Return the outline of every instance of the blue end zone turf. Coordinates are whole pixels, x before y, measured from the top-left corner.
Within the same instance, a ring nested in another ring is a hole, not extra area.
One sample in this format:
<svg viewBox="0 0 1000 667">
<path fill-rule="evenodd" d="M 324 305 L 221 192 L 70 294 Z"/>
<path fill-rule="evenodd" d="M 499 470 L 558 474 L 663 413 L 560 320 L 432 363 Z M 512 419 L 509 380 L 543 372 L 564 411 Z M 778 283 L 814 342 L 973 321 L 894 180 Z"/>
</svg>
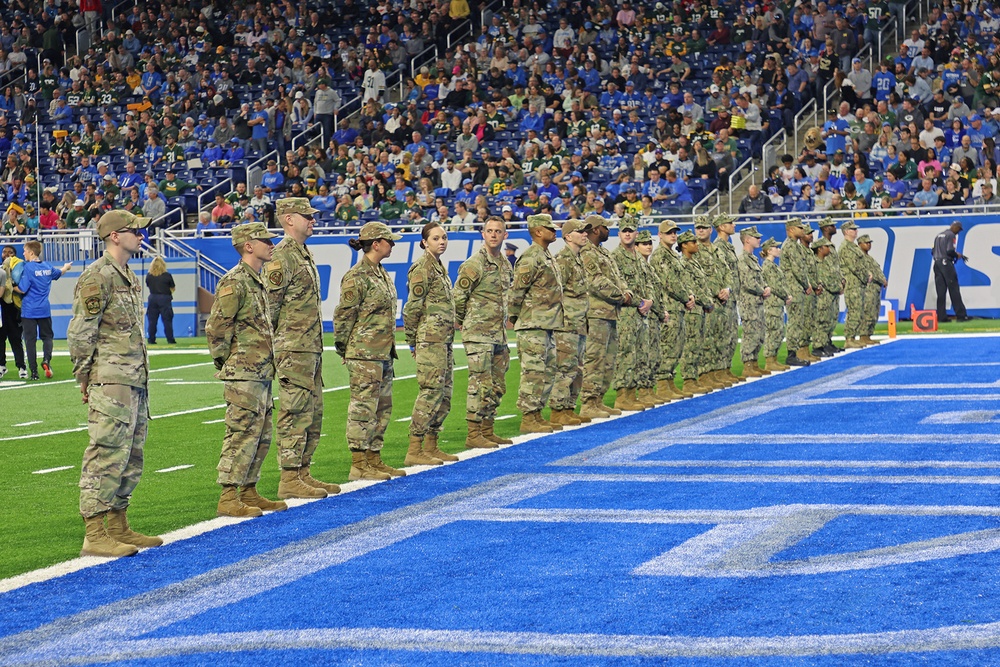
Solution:
<svg viewBox="0 0 1000 667">
<path fill-rule="evenodd" d="M 484 456 L 276 514 L 0 595 L 0 664 L 150 664 L 577 665 L 1000 665 L 1000 453 L 1000 337 L 908 339 L 614 421 L 547 436 Z"/>
</svg>

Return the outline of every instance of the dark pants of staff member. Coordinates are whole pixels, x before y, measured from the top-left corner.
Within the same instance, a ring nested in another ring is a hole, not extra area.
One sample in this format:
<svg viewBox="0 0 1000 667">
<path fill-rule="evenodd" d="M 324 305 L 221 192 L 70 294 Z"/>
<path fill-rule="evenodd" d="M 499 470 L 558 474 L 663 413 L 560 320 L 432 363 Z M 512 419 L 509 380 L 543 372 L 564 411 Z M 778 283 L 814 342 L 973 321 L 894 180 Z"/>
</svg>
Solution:
<svg viewBox="0 0 1000 667">
<path fill-rule="evenodd" d="M 147 312 L 147 332 L 149 343 L 155 343 L 158 322 L 158 318 L 163 320 L 164 332 L 168 343 L 174 344 L 172 297 L 166 294 L 150 294 Z"/>
<path fill-rule="evenodd" d="M 36 340 L 41 337 L 43 348 L 43 360 L 44 364 L 50 364 L 53 350 L 53 333 L 51 317 L 35 319 L 22 317 L 23 336 L 28 365 L 33 377 L 37 374 Z"/>
<path fill-rule="evenodd" d="M 17 369 L 25 369 L 24 350 L 22 344 L 22 329 L 20 309 L 12 303 L 0 302 L 0 318 L 2 322 L 0 326 L 0 366 L 6 366 L 6 343 L 9 343 Z"/>
<path fill-rule="evenodd" d="M 961 295 L 960 288 L 954 263 L 951 259 L 934 260 L 934 271 L 937 299 L 937 315 L 939 321 L 944 321 L 946 317 L 946 291 L 951 300 L 956 318 L 963 319 L 968 315 Z"/>
</svg>

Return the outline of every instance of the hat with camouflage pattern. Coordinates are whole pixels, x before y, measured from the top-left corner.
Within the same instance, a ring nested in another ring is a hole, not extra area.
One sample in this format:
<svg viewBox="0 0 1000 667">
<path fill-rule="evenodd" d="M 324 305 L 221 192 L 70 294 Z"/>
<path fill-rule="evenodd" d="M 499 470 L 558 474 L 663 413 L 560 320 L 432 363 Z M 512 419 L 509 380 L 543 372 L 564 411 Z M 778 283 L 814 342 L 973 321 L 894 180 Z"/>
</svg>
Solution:
<svg viewBox="0 0 1000 667">
<path fill-rule="evenodd" d="M 750 236 L 756 238 L 761 238 L 762 236 L 757 229 L 756 226 L 752 226 L 741 230 L 740 235 L 743 236 Z"/>
<path fill-rule="evenodd" d="M 868 244 L 872 243 L 871 237 L 867 234 L 865 234 L 857 238 L 857 243 L 861 244 L 862 243 L 868 243 Z"/>
<path fill-rule="evenodd" d="M 810 248 L 815 251 L 823 247 L 833 247 L 833 243 L 831 243 L 827 238 L 821 238 L 811 243 Z"/>
<path fill-rule="evenodd" d="M 627 214 L 621 218 L 619 222 L 619 228 L 621 232 L 632 231 L 638 231 L 638 220 L 633 216 Z"/>
<path fill-rule="evenodd" d="M 679 235 L 677 240 L 678 244 L 683 244 L 687 242 L 696 242 L 697 240 L 693 232 L 685 231 Z"/>
<path fill-rule="evenodd" d="M 639 231 L 636 239 L 636 243 L 652 243 L 652 236 L 650 230 L 643 230 Z"/>
<path fill-rule="evenodd" d="M 375 221 L 367 223 L 360 229 L 359 240 L 364 241 L 372 241 L 381 239 L 397 241 L 403 238 L 400 234 L 393 233 L 387 225 L 381 222 Z"/>
<path fill-rule="evenodd" d="M 309 200 L 303 197 L 289 197 L 280 199 L 275 202 L 275 212 L 277 216 L 296 213 L 307 217 L 320 212 L 311 206 Z"/>
<path fill-rule="evenodd" d="M 239 247 L 252 240 L 271 240 L 279 235 L 269 232 L 264 223 L 258 222 L 253 222 L 240 225 L 234 228 L 232 234 L 232 242 L 235 247 Z"/>
<path fill-rule="evenodd" d="M 712 221 L 706 216 L 698 216 L 694 221 L 694 229 L 703 228 L 712 228 Z"/>
<path fill-rule="evenodd" d="M 729 214 L 719 214 L 714 217 L 712 221 L 713 227 L 717 228 L 722 225 L 736 222 L 737 216 Z"/>
<path fill-rule="evenodd" d="M 527 221 L 528 230 L 538 227 L 544 227 L 555 231 L 557 228 L 552 219 L 551 215 L 545 214 L 537 214 L 528 216 Z"/>
<path fill-rule="evenodd" d="M 102 239 L 106 238 L 113 232 L 125 229 L 138 229 L 145 228 L 153 218 L 136 216 L 129 212 L 122 210 L 112 210 L 101 216 L 97 225 L 98 236 Z"/>
<path fill-rule="evenodd" d="M 772 236 L 762 243 L 761 247 L 761 251 L 766 254 L 771 248 L 776 247 L 780 247 L 780 243 L 776 241 Z"/>
</svg>

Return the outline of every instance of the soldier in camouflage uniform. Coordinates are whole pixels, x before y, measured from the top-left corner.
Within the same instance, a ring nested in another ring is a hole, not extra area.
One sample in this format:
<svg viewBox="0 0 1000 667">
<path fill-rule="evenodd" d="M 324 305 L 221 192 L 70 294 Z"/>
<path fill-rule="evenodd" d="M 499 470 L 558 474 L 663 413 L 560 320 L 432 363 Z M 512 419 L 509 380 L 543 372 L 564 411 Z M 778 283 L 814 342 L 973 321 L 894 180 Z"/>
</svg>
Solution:
<svg viewBox="0 0 1000 667">
<path fill-rule="evenodd" d="M 810 361 L 817 361 L 822 358 L 832 356 L 821 349 L 816 322 L 817 314 L 817 302 L 824 289 L 819 283 L 819 268 L 816 254 L 811 250 L 811 246 L 815 239 L 814 232 L 810 224 L 802 224 L 803 232 L 799 239 L 805 246 L 807 250 L 806 257 L 810 280 L 814 293 L 809 299 L 807 309 L 808 315 L 806 340 L 812 343 L 812 347 L 806 344 L 806 359 Z"/>
<path fill-rule="evenodd" d="M 708 278 L 705 274 L 701 264 L 694 259 L 703 247 L 692 232 L 683 232 L 678 237 L 678 246 L 681 253 L 680 261 L 682 268 L 689 277 L 695 304 L 684 316 L 684 341 L 679 367 L 683 380 L 683 390 L 695 393 L 707 393 L 720 387 L 699 375 L 704 363 L 702 357 L 705 351 L 705 315 L 714 309 L 715 303 Z"/>
<path fill-rule="evenodd" d="M 589 417 L 578 417 L 574 411 L 582 384 L 583 360 L 586 345 L 587 317 L 589 306 L 589 287 L 580 253 L 583 247 L 589 243 L 587 234 L 593 226 L 576 218 L 564 222 L 561 232 L 566 246 L 555 256 L 563 286 L 563 325 L 555 331 L 555 380 L 549 402 L 551 409 L 550 423 L 562 425 L 574 425 L 591 421 Z"/>
<path fill-rule="evenodd" d="M 645 287 L 653 302 L 649 313 L 643 318 L 642 345 L 639 349 L 644 352 L 644 363 L 640 364 L 639 386 L 638 397 L 648 403 L 662 404 L 670 401 L 672 397 L 661 397 L 656 390 L 657 381 L 656 376 L 660 363 L 661 357 L 660 328 L 666 321 L 665 298 L 661 281 L 657 279 L 649 262 L 653 251 L 652 233 L 647 230 L 640 230 L 636 238 L 636 248 L 643 261 L 642 265 Z"/>
<path fill-rule="evenodd" d="M 839 319 L 840 297 L 846 285 L 837 251 L 831 239 L 836 233 L 836 225 L 832 218 L 827 218 L 820 222 L 821 239 L 828 243 L 817 247 L 827 247 L 826 251 L 820 252 L 814 248 L 818 260 L 817 271 L 817 279 L 822 291 L 817 297 L 816 321 L 817 327 L 814 339 L 814 347 L 817 340 L 821 350 L 831 356 L 839 352 L 840 348 L 833 344 L 832 336 Z"/>
<path fill-rule="evenodd" d="M 787 344 L 788 352 L 786 363 L 792 366 L 808 365 L 810 358 L 808 347 L 810 314 L 814 292 L 810 272 L 811 254 L 800 239 L 804 232 L 802 221 L 797 218 L 791 218 L 786 221 L 787 240 L 782 244 L 781 263 L 791 299 L 787 306 L 788 319 L 787 330 Z"/>
<path fill-rule="evenodd" d="M 404 471 L 392 468 L 383 462 L 380 453 L 384 443 L 384 434 L 389 422 L 392 406 L 393 360 L 397 358 L 395 343 L 397 293 L 393 281 L 380 263 L 391 254 L 394 243 L 402 238 L 382 222 L 369 222 L 363 226 L 357 239 L 351 239 L 350 246 L 362 254 L 358 262 L 346 272 L 341 281 L 340 300 L 334 315 L 335 351 L 343 358 L 349 373 L 350 395 L 347 418 L 346 437 L 352 458 L 349 479 L 383 480 L 405 475 Z"/>
<path fill-rule="evenodd" d="M 754 251 L 759 247 L 761 235 L 754 226 L 741 230 L 740 237 L 743 246 L 743 253 L 738 262 L 740 290 L 738 295 L 739 311 L 743 328 L 741 351 L 744 377 L 759 377 L 770 373 L 761 371 L 759 364 L 759 353 L 763 346 L 765 335 L 765 323 L 764 300 L 772 294 L 764 282 L 763 273 Z"/>
<path fill-rule="evenodd" d="M 447 232 L 437 223 L 428 223 L 423 228 L 421 246 L 425 252 L 408 270 L 408 299 L 403 309 L 403 318 L 406 339 L 417 366 L 416 373 L 419 390 L 413 409 L 409 430 L 409 445 L 404 464 L 409 465 L 441 465 L 445 460 L 458 461 L 458 457 L 439 451 L 438 446 L 438 435 L 451 408 L 454 361 L 452 347 L 456 321 L 451 282 L 440 258 L 448 246 Z"/>
<path fill-rule="evenodd" d="M 872 244 L 870 236 L 866 234 L 857 238 L 857 245 L 863 253 L 864 266 L 871 277 L 865 288 L 864 301 L 864 307 L 860 343 L 864 346 L 880 344 L 871 338 L 876 326 L 881 309 L 881 298 L 882 292 L 888 285 L 886 277 L 879 263 L 869 254 Z"/>
<path fill-rule="evenodd" d="M 716 257 L 725 266 L 728 279 L 726 286 L 730 289 L 730 297 L 721 309 L 713 313 L 718 325 L 719 377 L 726 382 L 741 381 L 745 379 L 732 373 L 732 364 L 738 342 L 739 330 L 738 297 L 740 293 L 739 273 L 736 250 L 730 238 L 735 232 L 735 215 L 721 214 L 714 217 L 712 223 L 717 235 L 714 245 L 716 249 Z"/>
<path fill-rule="evenodd" d="M 290 198 L 279 199 L 276 205 L 276 219 L 286 233 L 283 239 L 274 249 L 272 260 L 265 265 L 263 272 L 274 335 L 276 373 L 279 399 L 276 423 L 279 465 L 282 469 L 277 498 L 321 498 L 340 492 L 340 486 L 319 481 L 310 475 L 310 466 L 321 435 L 324 404 L 322 370 L 323 335 L 321 287 L 315 261 L 305 242 L 312 234 L 317 210 L 312 208 L 307 198 Z"/>
<path fill-rule="evenodd" d="M 840 246 L 838 254 L 845 283 L 844 292 L 846 309 L 844 330 L 845 338 L 845 349 L 860 348 L 865 346 L 856 339 L 862 334 L 861 327 L 863 315 L 864 293 L 871 278 L 864 259 L 864 254 L 855 242 L 858 234 L 858 226 L 851 219 L 839 226 L 845 238 Z"/>
<path fill-rule="evenodd" d="M 628 290 L 642 299 L 647 307 L 621 310 L 618 321 L 618 352 L 616 360 L 613 386 L 616 391 L 615 409 L 626 411 L 640 411 L 659 404 L 659 400 L 647 400 L 647 396 L 637 397 L 645 361 L 644 342 L 645 319 L 652 307 L 652 296 L 646 283 L 644 265 L 645 261 L 635 248 L 638 226 L 634 216 L 627 215 L 619 222 L 619 245 L 611 254 Z"/>
<path fill-rule="evenodd" d="M 512 280 L 512 266 L 500 250 L 508 231 L 501 217 L 491 217 L 481 229 L 485 245 L 460 266 L 453 293 L 455 306 L 456 321 L 462 330 L 462 338 L 469 368 L 466 415 L 468 434 L 465 444 L 466 448 L 495 448 L 500 444 L 512 444 L 511 440 L 495 436 L 494 429 L 496 411 L 506 391 L 505 376 L 511 362 L 506 333 L 507 300 Z"/>
<path fill-rule="evenodd" d="M 80 512 L 85 524 L 85 536 L 81 555 L 114 557 L 135 555 L 138 547 L 159 546 L 163 540 L 131 531 L 126 515 L 130 497 L 141 478 L 148 417 L 148 360 L 143 333 L 141 285 L 128 265 L 130 257 L 139 250 L 142 239 L 139 230 L 149 224 L 150 219 L 137 217 L 125 211 L 110 211 L 101 217 L 97 225 L 98 235 L 106 242 L 104 255 L 84 270 L 75 287 L 72 318 L 67 332 L 68 346 L 84 403 L 88 404 L 88 426 L 90 442 L 84 453 L 80 481 Z"/>
<path fill-rule="evenodd" d="M 685 313 L 695 308 L 694 290 L 690 276 L 682 265 L 680 257 L 675 249 L 679 228 L 673 221 L 668 220 L 660 223 L 658 230 L 659 244 L 653 252 L 649 261 L 652 278 L 657 285 L 663 302 L 664 320 L 660 326 L 659 338 L 660 356 L 659 363 L 655 370 L 655 377 L 657 381 L 657 395 L 665 401 L 693 396 L 693 393 L 678 389 L 675 383 L 675 376 L 681 357 L 685 336 Z"/>
<path fill-rule="evenodd" d="M 718 257 L 719 250 L 711 241 L 712 221 L 704 216 L 695 219 L 695 235 L 699 245 L 698 252 L 693 256 L 693 260 L 700 268 L 713 299 L 713 309 L 705 312 L 704 332 L 701 340 L 702 348 L 698 373 L 702 385 L 718 388 L 728 387 L 735 381 L 730 372 L 721 368 L 724 364 L 725 348 L 728 344 L 726 329 L 730 317 L 724 307 L 735 297 L 730 287 L 733 279 L 725 262 Z"/>
<path fill-rule="evenodd" d="M 252 517 L 261 515 L 263 510 L 281 511 L 288 508 L 285 503 L 272 501 L 260 496 L 256 489 L 262 465 L 272 441 L 272 382 L 275 374 L 273 334 L 266 289 L 260 274 L 264 263 L 272 259 L 274 234 L 270 233 L 263 223 L 249 223 L 233 228 L 232 241 L 242 260 L 219 281 L 214 301 L 206 326 L 207 345 L 218 371 L 215 377 L 224 381 L 225 417 L 226 430 L 219 464 L 217 482 L 223 489 L 217 508 L 218 516 Z"/>
<path fill-rule="evenodd" d="M 780 245 L 774 238 L 770 238 L 760 246 L 764 261 L 762 271 L 764 283 L 770 290 L 770 295 L 764 300 L 765 318 L 765 337 L 764 341 L 765 371 L 777 371 L 788 370 L 790 366 L 778 362 L 777 356 L 785 336 L 785 306 L 791 302 L 783 270 L 776 261 L 781 255 L 782 250 Z"/>
<path fill-rule="evenodd" d="M 561 425 L 553 424 L 541 417 L 541 410 L 547 405 L 555 378 L 555 350 L 554 331 L 563 327 L 564 317 L 562 302 L 563 290 L 559 270 L 555 260 L 547 249 L 556 237 L 556 228 L 549 215 L 537 214 L 528 217 L 527 221 L 532 243 L 516 262 L 509 302 L 510 318 L 518 332 L 518 347 L 521 370 L 521 375 L 517 405 L 523 414 L 521 433 L 546 433 L 562 429 Z"/>
<path fill-rule="evenodd" d="M 615 374 L 615 367 L 618 350 L 618 320 L 622 307 L 640 307 L 646 304 L 629 291 L 610 252 L 601 246 L 609 238 L 608 221 L 599 215 L 589 215 L 585 221 L 593 226 L 587 234 L 589 243 L 582 248 L 580 256 L 586 273 L 590 295 L 587 322 L 587 334 L 581 395 L 583 406 L 580 413 L 581 417 L 600 418 L 621 414 L 620 410 L 605 406 L 603 401 Z"/>
</svg>

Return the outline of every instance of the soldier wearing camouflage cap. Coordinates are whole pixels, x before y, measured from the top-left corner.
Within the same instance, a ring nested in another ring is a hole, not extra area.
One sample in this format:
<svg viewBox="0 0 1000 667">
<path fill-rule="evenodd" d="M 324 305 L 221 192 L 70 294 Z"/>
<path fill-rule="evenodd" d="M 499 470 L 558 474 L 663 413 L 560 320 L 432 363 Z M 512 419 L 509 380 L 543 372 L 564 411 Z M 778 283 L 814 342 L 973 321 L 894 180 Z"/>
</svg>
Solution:
<svg viewBox="0 0 1000 667">
<path fill-rule="evenodd" d="M 801 219 L 789 218 L 786 222 L 787 239 L 782 245 L 781 262 L 791 298 L 787 305 L 788 321 L 786 334 L 788 353 L 786 364 L 793 366 L 804 366 L 814 359 L 809 353 L 811 311 L 815 293 L 811 274 L 812 254 L 808 249 L 804 240 L 804 229 Z"/>
<path fill-rule="evenodd" d="M 658 227 L 658 244 L 649 261 L 653 281 L 662 299 L 664 314 L 658 337 L 660 345 L 659 363 L 655 370 L 655 378 L 657 382 L 657 396 L 666 401 L 693 396 L 693 393 L 678 389 L 675 382 L 675 377 L 681 357 L 685 336 L 685 313 L 695 307 L 694 290 L 690 276 L 682 265 L 680 256 L 674 248 L 678 240 L 679 226 L 671 220 L 664 220 Z"/>
<path fill-rule="evenodd" d="M 583 362 L 586 345 L 587 319 L 590 298 L 588 280 L 580 255 L 584 246 L 589 243 L 587 233 L 592 230 L 592 224 L 578 219 L 571 219 L 564 222 L 561 232 L 565 245 L 555 258 L 563 285 L 563 326 L 555 331 L 555 380 L 549 402 L 551 409 L 550 423 L 562 425 L 574 425 L 591 421 L 589 417 L 580 417 L 575 414 L 575 408 L 582 384 Z"/>
<path fill-rule="evenodd" d="M 322 354 L 323 350 L 322 293 L 316 262 L 306 244 L 313 231 L 317 209 L 312 208 L 306 198 L 290 197 L 277 200 L 275 206 L 275 218 L 284 231 L 284 239 L 274 248 L 272 260 L 265 265 L 263 273 L 274 332 L 275 361 L 279 398 L 276 423 L 278 454 L 281 476 L 277 494 L 279 498 L 322 498 L 340 492 L 340 486 L 319 481 L 311 476 L 310 467 L 322 431 L 323 405 Z"/>
<path fill-rule="evenodd" d="M 688 231 L 679 235 L 677 239 L 678 248 L 681 253 L 680 264 L 688 276 L 695 303 L 684 315 L 684 330 L 685 336 L 678 369 L 683 381 L 683 390 L 692 393 L 707 393 L 721 386 L 700 376 L 700 371 L 704 364 L 703 358 L 705 350 L 704 338 L 705 332 L 705 315 L 714 309 L 715 301 L 710 282 L 701 265 L 695 259 L 702 247 L 694 233 Z"/>
<path fill-rule="evenodd" d="M 397 293 L 393 281 L 381 263 L 390 256 L 396 241 L 402 238 L 382 222 L 375 221 L 364 224 L 357 239 L 350 239 L 349 246 L 361 254 L 358 261 L 341 279 L 339 302 L 334 314 L 335 351 L 343 358 L 349 373 L 350 395 L 347 417 L 346 437 L 352 460 L 348 479 L 382 480 L 405 475 L 404 471 L 389 467 L 381 458 L 385 430 L 388 426 L 392 406 L 393 360 L 397 358 L 395 343 Z"/>
<path fill-rule="evenodd" d="M 832 335 L 838 321 L 840 297 L 844 290 L 845 284 L 838 252 L 832 240 L 837 232 L 836 221 L 829 216 L 819 222 L 821 239 L 828 242 L 820 247 L 829 247 L 821 257 L 812 246 L 816 260 L 817 281 L 823 290 L 817 294 L 812 338 L 813 346 L 813 353 L 822 356 L 832 356 L 841 350 L 832 343 Z"/>
<path fill-rule="evenodd" d="M 818 300 L 825 290 L 820 282 L 818 258 L 811 248 L 816 236 L 815 231 L 810 224 L 804 222 L 801 226 L 803 233 L 800 237 L 800 241 L 804 244 L 808 252 L 806 254 L 810 280 L 813 287 L 814 293 L 810 298 L 807 308 L 808 315 L 806 341 L 806 360 L 814 361 L 833 355 L 822 349 L 818 323 Z"/>
<path fill-rule="evenodd" d="M 150 218 L 140 218 L 122 210 L 104 213 L 98 223 L 98 232 L 105 243 L 104 255 L 85 269 L 78 280 L 74 290 L 73 313 L 67 332 L 67 344 L 84 402 L 88 404 L 89 444 L 84 453 L 80 479 L 80 512 L 85 524 L 85 536 L 81 555 L 113 557 L 134 555 L 138 548 L 162 545 L 162 540 L 131 531 L 126 515 L 131 495 L 141 478 L 148 417 L 148 358 L 142 328 L 141 284 L 127 263 L 134 253 L 139 252 L 142 240 L 140 230 L 148 225 Z M 109 414 L 108 406 L 116 406 Z"/>
<path fill-rule="evenodd" d="M 761 245 L 761 253 L 763 262 L 762 275 L 765 285 L 770 289 L 770 295 L 764 299 L 765 335 L 763 348 L 765 360 L 764 370 L 770 372 L 786 370 L 791 366 L 778 362 L 777 356 L 785 336 L 785 307 L 790 298 L 782 266 L 775 261 L 781 256 L 781 246 L 774 238 L 770 238 Z"/>
<path fill-rule="evenodd" d="M 644 363 L 643 332 L 646 326 L 644 321 L 652 307 L 651 289 L 646 283 L 644 265 L 645 260 L 639 255 L 635 245 L 638 229 L 637 221 L 634 216 L 626 215 L 619 221 L 619 245 L 611 254 L 628 290 L 642 300 L 643 307 L 623 310 L 618 318 L 618 348 L 613 385 L 616 392 L 615 408 L 624 411 L 640 411 L 660 404 L 661 400 L 638 396 Z"/>
<path fill-rule="evenodd" d="M 716 239 L 713 244 L 717 250 L 716 257 L 725 265 L 729 279 L 727 285 L 731 292 L 731 296 L 723 306 L 715 310 L 709 318 L 716 326 L 715 333 L 718 356 L 719 380 L 730 382 L 744 379 L 732 373 L 731 368 L 739 337 L 739 317 L 738 310 L 740 290 L 740 274 L 735 247 L 731 239 L 735 231 L 736 215 L 720 214 L 713 217 L 712 224 L 716 232 Z"/>
<path fill-rule="evenodd" d="M 653 241 L 651 231 L 643 229 L 639 231 L 636 237 L 636 249 L 643 259 L 642 266 L 646 288 L 653 303 L 647 316 L 642 320 L 641 341 L 640 349 L 642 360 L 638 382 L 638 398 L 647 403 L 663 404 L 672 400 L 672 396 L 662 396 L 657 393 L 657 373 L 661 360 L 660 330 L 666 319 L 665 298 L 661 282 L 654 273 L 654 269 L 650 264 L 650 259 L 653 253 Z"/>
<path fill-rule="evenodd" d="M 606 407 L 603 402 L 614 376 L 618 347 L 618 322 L 621 311 L 626 307 L 637 307 L 644 303 L 629 291 L 612 255 L 602 245 L 609 237 L 609 221 L 593 213 L 584 221 L 591 224 L 591 230 L 587 232 L 589 243 L 582 248 L 580 256 L 588 279 L 589 297 L 586 349 L 584 355 L 583 384 L 581 390 L 582 409 L 580 417 L 599 418 L 622 414 L 619 409 Z"/>
<path fill-rule="evenodd" d="M 272 441 L 272 382 L 275 374 L 273 333 L 266 288 L 261 276 L 262 266 L 272 258 L 274 236 L 263 223 L 248 223 L 233 228 L 232 241 L 242 260 L 218 282 L 214 301 L 206 326 L 207 344 L 217 370 L 216 377 L 224 382 L 223 394 L 226 404 L 226 428 L 216 481 L 223 489 L 217 508 L 218 516 L 252 517 L 261 515 L 263 510 L 281 511 L 288 508 L 285 503 L 272 501 L 260 496 L 256 489 L 262 466 Z"/>
<path fill-rule="evenodd" d="M 456 316 L 451 281 L 441 259 L 448 246 L 448 234 L 438 222 L 431 222 L 423 226 L 420 245 L 425 252 L 408 270 L 408 297 L 403 309 L 403 318 L 405 335 L 411 354 L 416 362 L 416 377 L 419 390 L 411 415 L 408 450 L 404 461 L 405 465 L 441 465 L 445 460 L 458 461 L 457 457 L 440 451 L 438 447 L 438 435 L 451 408 L 454 368 L 453 345 Z"/>
<path fill-rule="evenodd" d="M 869 235 L 865 234 L 857 238 L 857 243 L 864 255 L 864 266 L 871 278 L 865 287 L 864 304 L 860 342 L 862 346 L 876 345 L 880 343 L 871 338 L 878 320 L 881 309 L 881 298 L 883 290 L 887 287 L 887 279 L 881 266 L 875 258 L 870 255 L 872 241 Z"/>
<path fill-rule="evenodd" d="M 770 290 L 764 282 L 763 273 L 755 253 L 760 244 L 761 235 L 755 226 L 741 230 L 740 235 L 743 251 L 738 263 L 740 282 L 740 290 L 738 296 L 739 310 L 743 328 L 741 355 L 743 366 L 743 377 L 757 377 L 769 374 L 771 371 L 762 371 L 759 365 L 759 353 L 763 346 L 766 332 L 764 303 L 766 298 L 770 296 Z"/>
<path fill-rule="evenodd" d="M 562 425 L 552 423 L 542 418 L 541 411 L 548 402 L 555 379 L 555 349 L 554 332 L 564 326 L 563 289 L 559 268 L 547 248 L 556 239 L 556 228 L 550 215 L 538 214 L 527 217 L 527 224 L 533 242 L 519 259 L 515 267 L 509 305 L 510 320 L 514 322 L 517 332 L 521 374 L 517 405 L 523 416 L 520 429 L 522 433 L 547 433 L 563 429 Z"/>
<path fill-rule="evenodd" d="M 460 266 L 453 292 L 457 324 L 461 327 L 463 343 L 469 368 L 466 406 L 467 438 L 465 444 L 466 448 L 495 448 L 502 444 L 512 444 L 512 440 L 497 436 L 494 432 L 495 413 L 506 391 L 506 373 L 511 363 L 506 330 L 508 296 L 513 277 L 513 270 L 510 262 L 503 256 L 501 248 L 507 236 L 506 226 L 502 218 L 492 215 L 482 227 L 483 246 Z"/>
<path fill-rule="evenodd" d="M 716 389 L 727 387 L 736 382 L 729 370 L 730 364 L 723 363 L 724 350 L 728 348 L 728 334 L 724 331 L 729 321 L 729 314 L 725 309 L 728 303 L 736 298 L 732 288 L 734 279 L 724 259 L 719 256 L 720 251 L 712 242 L 712 220 L 705 215 L 695 219 L 695 233 L 698 243 L 698 251 L 691 259 L 700 268 L 701 280 L 704 280 L 712 296 L 713 308 L 705 311 L 704 330 L 701 340 L 702 347 L 698 377 L 700 383 Z"/>
<path fill-rule="evenodd" d="M 846 308 L 844 329 L 845 341 L 845 349 L 861 348 L 865 346 L 857 339 L 861 334 L 865 291 L 871 278 L 863 253 L 857 244 L 858 226 L 852 219 L 841 223 L 840 229 L 845 237 L 838 250 L 838 255 L 844 280 L 844 295 Z"/>
</svg>

